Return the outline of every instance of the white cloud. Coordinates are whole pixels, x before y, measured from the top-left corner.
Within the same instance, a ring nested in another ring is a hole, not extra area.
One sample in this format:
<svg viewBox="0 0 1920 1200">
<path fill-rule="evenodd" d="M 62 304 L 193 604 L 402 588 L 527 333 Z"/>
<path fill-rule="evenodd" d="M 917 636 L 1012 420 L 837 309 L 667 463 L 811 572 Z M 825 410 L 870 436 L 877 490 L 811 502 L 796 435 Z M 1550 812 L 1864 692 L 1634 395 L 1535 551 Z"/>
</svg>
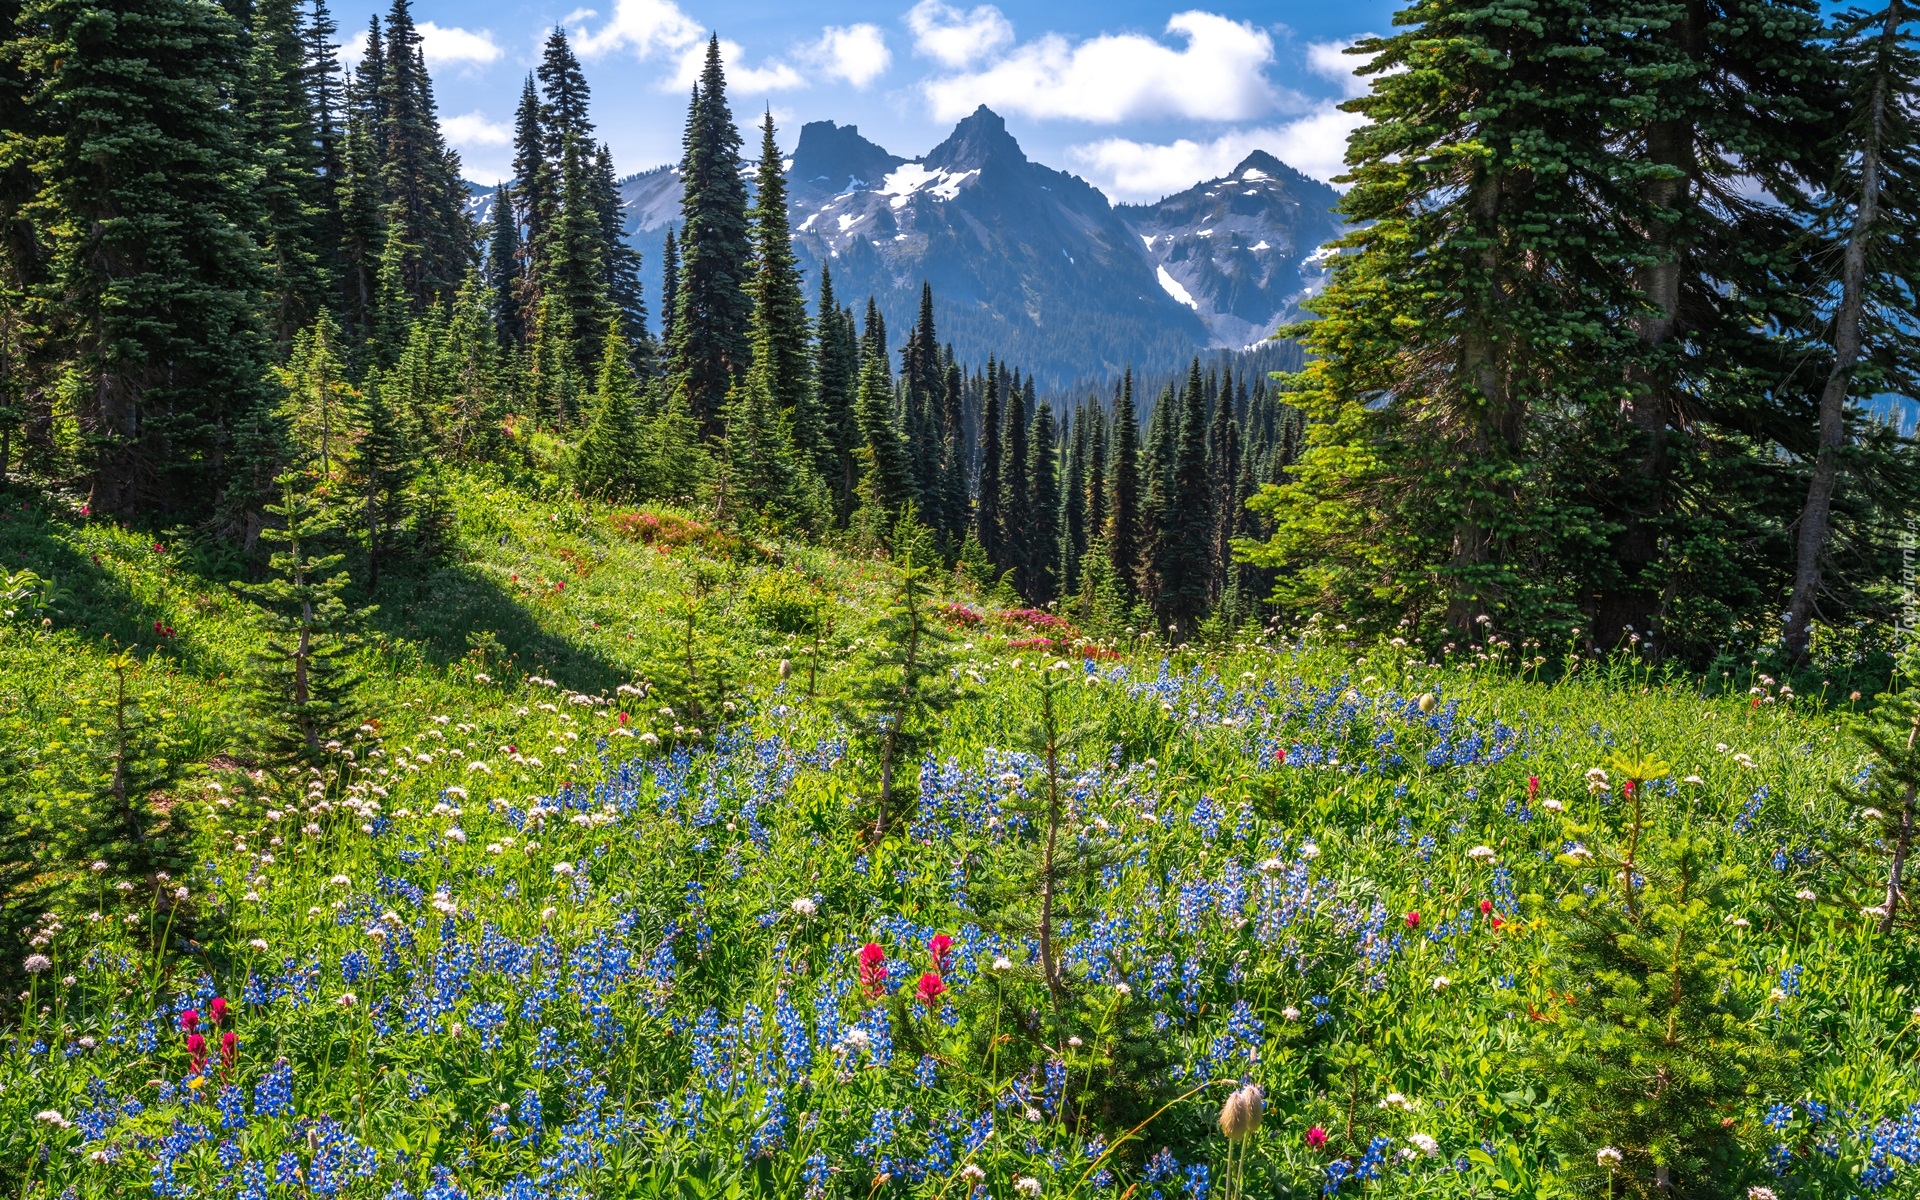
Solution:
<svg viewBox="0 0 1920 1200">
<path fill-rule="evenodd" d="M 1069 154 L 1104 192 L 1117 201 L 1151 201 L 1192 186 L 1195 182 L 1224 175 L 1253 150 L 1264 150 L 1306 175 L 1327 182 L 1343 171 L 1347 135 L 1362 123 L 1361 117 L 1340 111 L 1329 104 L 1301 118 L 1277 126 L 1238 130 L 1207 141 L 1180 139 L 1166 145 L 1113 138 L 1070 148 Z"/>
<path fill-rule="evenodd" d="M 1358 42 L 1373 38 L 1375 34 L 1365 33 L 1345 40 L 1308 44 L 1306 66 L 1313 73 L 1340 85 L 1346 98 L 1352 98 L 1366 94 L 1369 89 L 1371 77 L 1363 77 L 1355 73 L 1367 60 L 1346 53 L 1347 49 Z"/>
<path fill-rule="evenodd" d="M 441 27 L 430 21 L 419 23 L 417 28 L 422 40 L 422 51 L 429 68 L 455 64 L 488 64 L 499 60 L 504 53 L 489 30 L 472 31 L 458 27 Z"/>
<path fill-rule="evenodd" d="M 568 19 L 582 22 L 574 27 L 573 40 L 578 52 L 587 57 L 598 57 L 617 50 L 630 50 L 636 57 L 646 58 L 657 50 L 677 50 L 702 40 L 704 29 L 670 0 L 616 0 L 612 17 L 597 30 L 588 31 L 583 22 L 596 14 L 591 10 L 579 10 Z"/>
<path fill-rule="evenodd" d="M 1115 137 L 1069 148 L 1068 154 L 1111 198 L 1122 201 L 1150 201 L 1192 186 L 1196 181 L 1223 176 L 1253 150 L 1264 150 L 1306 175 L 1328 183 L 1345 171 L 1344 158 L 1348 136 L 1364 122 L 1363 117 L 1338 110 L 1337 103 L 1367 93 L 1372 79 L 1355 73 L 1367 60 L 1345 53 L 1346 48 L 1374 35 L 1361 33 L 1351 38 L 1307 45 L 1305 65 L 1309 71 L 1340 86 L 1341 99 L 1322 101 L 1297 118 L 1280 124 L 1234 130 L 1209 140 L 1180 139 L 1162 144 Z"/>
<path fill-rule="evenodd" d="M 492 146 L 506 145 L 512 141 L 513 131 L 509 125 L 492 121 L 479 111 L 442 118 L 441 126 L 446 138 L 457 147 Z"/>
<path fill-rule="evenodd" d="M 794 67 L 776 60 L 757 68 L 745 65 L 743 52 L 739 44 L 721 38 L 720 46 L 728 90 L 735 93 L 760 93 L 804 87 L 808 82 Z M 681 54 L 675 75 L 665 84 L 666 90 L 684 92 L 697 81 L 705 64 L 707 49 L 705 42 L 687 46 Z"/>
<path fill-rule="evenodd" d="M 1105 35 L 1075 44 L 1053 33 L 1019 47 L 981 71 L 931 80 L 923 85 L 936 119 L 954 120 L 984 103 L 1004 113 L 1108 123 L 1140 118 L 1182 117 L 1218 121 L 1243 120 L 1265 115 L 1281 103 L 1282 95 L 1264 76 L 1274 56 L 1272 36 L 1254 26 L 1209 13 L 1190 11 L 1173 15 L 1165 30 L 1187 41 L 1181 50 L 1137 34 Z"/>
<path fill-rule="evenodd" d="M 937 0 L 923 0 L 906 14 L 904 21 L 915 36 L 915 50 L 951 69 L 960 69 L 1013 42 L 1013 27 L 997 7 L 987 3 L 964 13 Z"/>
<path fill-rule="evenodd" d="M 824 28 L 819 40 L 800 49 L 800 57 L 815 65 L 824 79 L 845 81 L 858 89 L 865 89 L 891 66 L 891 53 L 880 28 L 868 22 L 849 26 Z"/>
</svg>

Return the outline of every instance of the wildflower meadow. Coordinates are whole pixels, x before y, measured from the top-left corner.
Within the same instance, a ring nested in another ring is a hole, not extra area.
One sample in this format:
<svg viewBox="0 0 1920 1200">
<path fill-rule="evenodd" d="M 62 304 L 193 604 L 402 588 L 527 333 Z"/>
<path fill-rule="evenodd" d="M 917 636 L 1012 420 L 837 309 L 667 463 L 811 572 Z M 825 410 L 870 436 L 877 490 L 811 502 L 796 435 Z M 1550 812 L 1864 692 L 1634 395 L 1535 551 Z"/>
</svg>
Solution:
<svg viewBox="0 0 1920 1200">
<path fill-rule="evenodd" d="M 236 750 L 247 715 L 233 685 L 264 638 L 219 583 L 221 567 L 57 507 L 20 507 L 0 541 L 75 589 L 13 618 L 0 635 L 9 785 L 49 823 L 140 763 L 164 762 L 164 829 L 176 866 L 135 873 L 105 854 L 50 879 L 48 909 L 26 914 L 0 1026 L 0 1191 L 20 1197 L 457 1200 L 624 1197 L 1236 1200 L 1239 1196 L 1920 1195 L 1919 961 L 1901 897 L 1888 897 L 1887 767 L 1856 734 L 1874 702 L 1795 691 L 1757 669 L 1706 681 L 1621 655 L 1590 659 L 1486 642 L 1448 652 L 1406 639 L 1361 642 L 1324 622 L 1246 628 L 1207 644 L 1085 637 L 1055 614 L 995 608 L 962 583 L 891 560 L 703 535 L 689 518 L 534 500 L 462 475 L 450 497 L 457 554 L 366 620 L 352 718 L 299 774 L 273 777 Z"/>
</svg>

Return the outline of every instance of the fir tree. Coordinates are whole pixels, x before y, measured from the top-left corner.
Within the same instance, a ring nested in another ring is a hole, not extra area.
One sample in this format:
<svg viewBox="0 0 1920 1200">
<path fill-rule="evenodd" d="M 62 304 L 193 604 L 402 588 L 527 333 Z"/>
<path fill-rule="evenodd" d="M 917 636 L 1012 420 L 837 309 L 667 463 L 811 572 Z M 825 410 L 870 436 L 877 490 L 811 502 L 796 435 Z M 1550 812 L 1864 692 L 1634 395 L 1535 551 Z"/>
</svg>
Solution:
<svg viewBox="0 0 1920 1200">
<path fill-rule="evenodd" d="M 537 72 L 543 104 L 544 155 L 549 163 L 559 163 L 569 140 L 588 147 L 594 128 L 588 115 L 590 95 L 583 71 L 561 27 L 555 26 L 542 47 L 542 56 Z"/>
<path fill-rule="evenodd" d="M 1065 447 L 1060 483 L 1059 536 L 1060 547 L 1057 571 L 1057 586 L 1061 596 L 1071 596 L 1079 587 L 1080 562 L 1085 550 L 1086 497 L 1085 493 L 1088 446 L 1087 407 L 1081 406 L 1079 419 L 1071 422 L 1070 430 L 1061 439 Z"/>
<path fill-rule="evenodd" d="M 1901 686 L 1882 695 L 1866 717 L 1858 721 L 1851 733 L 1871 756 L 1870 766 L 1859 777 L 1835 788 L 1841 798 L 1860 816 L 1868 836 L 1845 835 L 1847 856 L 1856 861 L 1863 856 L 1880 868 L 1880 872 L 1853 870 L 1854 863 L 1841 860 L 1857 886 L 1880 891 L 1876 927 L 1883 936 L 1892 933 L 1898 923 L 1910 928 L 1920 925 L 1920 917 L 1906 895 L 1908 864 L 1915 837 L 1917 791 L 1920 787 L 1920 690 L 1913 681 L 1920 676 L 1920 656 L 1909 653 L 1901 663 L 1897 679 Z"/>
<path fill-rule="evenodd" d="M 341 149 L 342 169 L 334 194 L 341 231 L 338 256 L 340 308 L 347 326 L 363 339 L 372 337 L 378 300 L 379 265 L 385 244 L 383 186 L 381 179 L 377 119 L 365 95 L 367 65 L 378 53 L 379 35 L 376 23 L 362 57 L 360 77 L 349 91 L 349 112 Z"/>
<path fill-rule="evenodd" d="M 252 739 L 269 773 L 285 784 L 293 774 L 323 761 L 329 739 L 358 722 L 358 676 L 350 660 L 355 627 L 371 609 L 350 611 L 340 595 L 349 582 L 340 553 L 323 553 L 323 545 L 338 527 L 334 519 L 313 496 L 311 477 L 289 471 L 279 479 L 283 500 L 267 511 L 280 522 L 262 533 L 263 540 L 282 547 L 271 556 L 269 578 L 262 583 L 237 585 L 242 593 L 260 606 L 267 640 L 251 662 L 249 688 L 253 720 Z"/>
<path fill-rule="evenodd" d="M 862 347 L 859 389 L 855 407 L 861 441 L 860 456 L 862 471 L 860 494 L 864 504 L 877 510 L 889 524 L 915 500 L 908 450 L 895 419 L 893 385 L 889 373 L 885 331 L 874 300 L 869 299 Z"/>
<path fill-rule="evenodd" d="M 1033 515 L 1026 510 L 1030 501 L 1028 473 L 1028 437 L 1029 413 L 1017 376 L 1010 376 L 1002 363 L 1003 410 L 998 485 L 999 489 L 998 514 L 999 521 L 997 565 L 1004 571 L 1012 571 L 1015 590 L 1028 595 L 1032 547 L 1030 537 Z"/>
<path fill-rule="evenodd" d="M 952 705 L 957 690 L 949 677 L 950 637 L 935 616 L 929 587 L 930 569 L 922 557 L 924 533 L 910 505 L 898 521 L 893 569 L 894 589 L 890 604 L 870 625 L 853 665 L 854 678 L 839 705 L 843 721 L 874 760 L 878 791 L 873 823 L 875 840 L 885 837 L 906 803 L 896 797 L 897 776 L 915 761 L 920 748 L 937 727 L 938 716 Z"/>
<path fill-rule="evenodd" d="M 483 283 L 477 270 L 471 271 L 452 304 L 442 353 L 438 360 L 445 375 L 445 412 L 440 441 L 444 456 L 456 462 L 490 462 L 499 448 L 506 397 L 500 367 L 500 343 L 494 323 L 494 291 Z"/>
<path fill-rule="evenodd" d="M 1804 662 L 1828 553 L 1835 495 L 1847 462 L 1849 442 L 1858 442 L 1856 399 L 1893 393 L 1912 396 L 1920 386 L 1920 344 L 1909 320 L 1914 282 L 1920 279 L 1920 256 L 1904 233 L 1920 214 L 1920 53 L 1911 24 L 1915 14 L 1903 0 L 1893 0 L 1877 12 L 1850 12 L 1834 32 L 1837 56 L 1845 67 L 1850 118 L 1828 159 L 1839 167 L 1814 218 L 1826 244 L 1838 247 L 1837 304 L 1830 327 L 1831 363 L 1819 397 L 1817 446 L 1806 499 L 1797 525 L 1796 564 L 1783 633 L 1789 657 Z"/>
<path fill-rule="evenodd" d="M 396 531 L 407 515 L 407 492 L 419 469 L 413 428 L 403 405 L 395 402 L 395 394 L 403 391 L 392 371 L 370 379 L 362 392 L 359 416 L 361 436 L 352 484 L 358 495 L 361 527 L 367 551 L 367 593 L 377 593 L 381 568 Z"/>
<path fill-rule="evenodd" d="M 346 369 L 340 353 L 340 329 L 329 314 L 323 313 L 311 328 L 296 335 L 286 366 L 276 371 L 286 396 L 283 408 L 288 429 L 304 460 L 309 458 L 322 481 L 331 480 L 343 462 L 351 442 L 358 395 L 346 378 Z"/>
<path fill-rule="evenodd" d="M 1342 206 L 1356 224 L 1304 338 L 1314 355 L 1295 393 L 1314 421 L 1296 482 L 1260 501 L 1278 524 L 1272 543 L 1252 561 L 1279 570 L 1289 604 L 1359 618 L 1380 627 L 1435 618 L 1464 636 L 1478 632 L 1482 615 L 1537 626 L 1569 619 L 1558 578 L 1568 563 L 1593 565 L 1594 514 L 1573 494 L 1554 495 L 1536 414 L 1555 410 L 1577 426 L 1608 419 L 1631 399 L 1622 368 L 1637 354 L 1623 316 L 1636 305 L 1618 268 L 1628 254 L 1610 205 L 1622 199 L 1607 119 L 1605 56 L 1589 51 L 1590 9 L 1567 0 L 1542 0 L 1527 21 L 1508 21 L 1468 2 L 1423 4 L 1421 29 L 1365 42 L 1376 78 L 1372 93 L 1349 104 L 1372 120 L 1350 151 L 1356 184 Z M 1440 110 L 1428 88 L 1386 68 L 1416 61 L 1422 77 L 1449 81 Z M 1576 466 L 1588 480 L 1605 475 L 1587 448 Z"/>
<path fill-rule="evenodd" d="M 324 266 L 331 255 L 321 247 L 324 178 L 321 173 L 320 144 L 312 113 L 307 56 L 295 0 L 257 0 L 253 7 L 253 44 L 249 67 L 247 128 L 259 175 L 253 191 L 260 210 L 259 238 L 268 273 L 266 330 L 278 345 L 284 348 L 328 300 Z"/>
<path fill-rule="evenodd" d="M 848 337 L 844 314 L 835 301 L 828 265 L 822 264 L 816 313 L 815 362 L 814 375 L 816 398 L 821 424 L 821 439 L 813 450 L 817 470 L 825 480 L 832 499 L 836 522 L 843 525 L 852 513 L 857 479 L 854 452 L 860 436 L 854 409 L 857 381 L 855 348 Z"/>
<path fill-rule="evenodd" d="M 1125 373 L 1115 401 L 1112 423 L 1111 485 L 1103 525 L 1103 532 L 1113 584 L 1124 598 L 1131 599 L 1136 593 L 1135 583 L 1141 560 L 1142 534 L 1140 524 L 1139 462 L 1138 449 L 1139 428 L 1133 400 L 1133 378 L 1130 366 Z"/>
<path fill-rule="evenodd" d="M 544 110 L 531 74 L 525 80 L 515 117 L 513 168 L 514 174 L 515 215 L 525 231 L 522 268 L 523 291 L 520 297 L 520 327 L 525 335 L 531 331 L 537 298 L 535 290 L 543 272 L 542 256 L 547 242 L 547 232 L 559 206 L 555 164 L 549 161 Z"/>
<path fill-rule="evenodd" d="M 438 295 L 451 292 L 465 274 L 472 238 L 465 210 L 466 192 L 459 178 L 458 159 L 446 148 L 438 126 L 431 84 L 411 14 L 411 0 L 394 0 L 386 22 L 386 69 L 378 91 L 383 114 L 379 128 L 387 223 L 405 248 L 400 275 L 413 312 L 421 311 Z"/>
<path fill-rule="evenodd" d="M 1171 477 L 1158 521 L 1154 559 L 1157 582 L 1156 609 L 1160 622 L 1181 636 L 1191 636 L 1207 608 L 1214 521 L 1207 452 L 1207 426 L 1204 387 L 1196 357 L 1180 397 L 1178 422 L 1174 433 Z"/>
<path fill-rule="evenodd" d="M 663 348 L 671 346 L 674 340 L 675 317 L 678 310 L 678 293 L 680 278 L 680 262 L 677 243 L 673 226 L 669 224 L 664 240 L 662 255 L 662 273 L 661 312 L 662 332 L 659 341 Z"/>
<path fill-rule="evenodd" d="M 789 227 L 785 174 L 770 111 L 763 120 L 760 159 L 756 175 L 757 196 L 750 213 L 753 253 L 751 351 L 754 364 L 765 363 L 764 381 L 779 411 L 792 423 L 796 442 L 811 454 L 822 436 L 821 422 L 815 412 L 812 357 L 808 343 L 808 320 Z"/>
<path fill-rule="evenodd" d="M 655 368 L 655 351 L 648 325 L 648 315 L 641 278 L 642 258 L 627 240 L 616 175 L 609 148 L 602 144 L 594 159 L 590 184 L 591 201 L 598 219 L 599 250 L 601 261 L 601 287 L 614 314 L 614 322 L 628 348 L 629 361 L 637 373 L 650 376 Z"/>
<path fill-rule="evenodd" d="M 1027 510 L 1026 533 L 1028 548 L 1027 584 L 1025 593 L 1033 603 L 1044 605 L 1057 598 L 1061 549 L 1057 435 L 1051 407 L 1040 403 L 1035 408 L 1027 438 L 1028 456 L 1026 467 L 1027 498 L 1024 506 Z"/>
<path fill-rule="evenodd" d="M 705 66 L 691 102 L 685 134 L 681 173 L 683 188 L 679 283 L 669 356 L 669 374 L 674 386 L 685 394 L 689 410 L 709 433 L 730 389 L 749 364 L 751 305 L 746 289 L 752 270 L 746 191 L 740 172 L 740 137 L 727 104 L 718 35 L 709 44 Z"/>
<path fill-rule="evenodd" d="M 219 98 L 242 91 L 240 30 L 213 5 L 136 0 L 116 6 L 111 18 L 80 0 L 33 0 L 22 7 L 14 53 L 32 81 L 33 161 L 39 189 L 27 212 L 39 227 L 45 274 L 35 285 L 48 323 L 40 333 L 72 391 L 86 443 L 91 506 L 98 513 L 128 513 L 145 508 L 191 509 L 215 498 L 222 430 L 248 411 L 266 384 L 255 300 L 263 283 L 253 240 L 258 213 L 251 197 L 238 112 Z"/>
<path fill-rule="evenodd" d="M 974 517 L 973 534 L 991 561 L 998 565 L 1002 560 L 1001 509 L 1001 465 L 1003 456 L 1001 433 L 1003 424 L 998 366 L 990 354 L 985 377 L 985 393 L 980 420 L 980 457 Z"/>
<path fill-rule="evenodd" d="M 519 237 L 519 224 L 515 214 L 516 196 L 511 184 L 501 183 L 496 187 L 487 253 L 487 280 L 491 293 L 490 308 L 497 336 L 504 345 L 515 345 L 524 340 L 525 332 L 521 322 L 523 252 Z"/>
<path fill-rule="evenodd" d="M 554 352 L 569 356 L 574 373 L 583 380 L 592 374 L 608 326 L 609 302 L 603 269 L 604 231 L 602 216 L 593 201 L 593 170 L 584 144 L 569 137 L 562 145 L 559 170 L 561 188 L 559 208 L 549 228 L 543 258 L 540 291 L 542 302 L 564 310 L 566 331 L 553 346 Z"/>
<path fill-rule="evenodd" d="M 1760 998 L 1726 985 L 1743 953 L 1722 913 L 1745 882 L 1745 872 L 1725 845 L 1726 825 L 1697 818 L 1686 801 L 1672 807 L 1647 781 L 1668 775 L 1667 764 L 1616 757 L 1608 766 L 1621 785 L 1621 802 L 1597 808 L 1595 826 L 1571 825 L 1564 833 L 1588 849 L 1584 857 L 1563 853 L 1556 861 L 1572 875 L 1554 915 L 1543 920 L 1551 987 L 1579 1001 L 1555 1007 L 1554 1020 L 1537 1024 L 1528 1065 L 1547 1090 L 1552 1113 L 1547 1130 L 1562 1153 L 1559 1186 L 1573 1190 L 1650 1197 L 1725 1197 L 1762 1172 L 1762 1164 L 1743 1161 L 1727 1115 L 1757 1095 L 1796 1094 L 1799 1052 L 1756 1012 Z"/>
<path fill-rule="evenodd" d="M 636 489 L 635 469 L 641 461 L 640 444 L 632 378 L 624 341 L 615 330 L 609 330 L 605 337 L 594 407 L 585 431 L 574 454 L 573 475 L 577 489 L 586 494 L 619 499 L 629 497 Z"/>
</svg>

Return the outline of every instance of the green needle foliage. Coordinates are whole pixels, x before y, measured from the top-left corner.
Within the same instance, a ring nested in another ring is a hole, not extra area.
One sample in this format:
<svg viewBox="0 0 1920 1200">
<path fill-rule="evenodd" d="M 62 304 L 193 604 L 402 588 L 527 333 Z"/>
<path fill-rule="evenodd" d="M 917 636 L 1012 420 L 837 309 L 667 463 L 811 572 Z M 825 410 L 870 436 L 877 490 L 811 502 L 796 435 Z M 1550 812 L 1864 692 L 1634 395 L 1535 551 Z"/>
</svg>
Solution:
<svg viewBox="0 0 1920 1200">
<path fill-rule="evenodd" d="M 1885 694 L 1853 731 L 1854 737 L 1873 757 L 1869 766 L 1855 781 L 1836 788 L 1840 795 L 1862 818 L 1869 836 L 1855 840 L 1851 859 L 1885 860 L 1884 870 L 1874 873 L 1884 880 L 1878 928 L 1882 934 L 1891 933 L 1897 923 L 1912 928 L 1920 924 L 1907 901 L 1905 882 L 1915 831 L 1915 800 L 1920 781 L 1920 690 L 1913 683 L 1920 675 L 1920 654 L 1910 653 L 1903 664 L 1906 687 Z M 1874 881 L 1856 872 L 1857 882 L 1871 889 Z"/>
<path fill-rule="evenodd" d="M 1700 1198 L 1736 1196 L 1763 1169 L 1740 1152 L 1734 1127 L 1758 1095 L 1794 1094 L 1800 1057 L 1790 1038 L 1771 1034 L 1766 1009 L 1730 982 L 1741 977 L 1740 924 L 1734 923 L 1746 872 L 1730 855 L 1724 826 L 1695 819 L 1689 802 L 1652 796 L 1646 782 L 1670 774 L 1664 762 L 1612 760 L 1622 781 L 1618 800 L 1601 791 L 1590 823 L 1569 821 L 1564 835 L 1579 845 L 1556 860 L 1566 871 L 1557 914 L 1543 917 L 1558 1007 L 1535 1027 L 1530 1065 L 1547 1087 L 1554 1111 L 1550 1131 L 1560 1153 L 1560 1181 L 1576 1193 Z"/>
<path fill-rule="evenodd" d="M 267 636 L 252 661 L 250 682 L 254 746 L 268 772 L 283 784 L 290 774 L 318 764 L 330 752 L 326 744 L 358 721 L 358 674 L 350 660 L 356 627 L 373 609 L 350 610 L 341 596 L 350 579 L 342 566 L 345 555 L 321 551 L 339 524 L 317 497 L 309 478 L 295 471 L 280 476 L 281 502 L 266 509 L 280 524 L 261 533 L 262 540 L 281 547 L 270 556 L 270 577 L 261 583 L 237 585 L 241 593 L 261 606 Z"/>
<path fill-rule="evenodd" d="M 874 758 L 878 779 L 878 797 L 872 822 L 876 837 L 884 837 L 900 811 L 895 795 L 897 778 L 936 731 L 937 717 L 951 706 L 959 691 L 950 676 L 951 637 L 935 617 L 928 559 L 932 557 L 924 527 L 918 526 L 916 509 L 909 504 L 895 530 L 894 594 L 867 629 L 839 710 L 859 746 Z"/>
</svg>

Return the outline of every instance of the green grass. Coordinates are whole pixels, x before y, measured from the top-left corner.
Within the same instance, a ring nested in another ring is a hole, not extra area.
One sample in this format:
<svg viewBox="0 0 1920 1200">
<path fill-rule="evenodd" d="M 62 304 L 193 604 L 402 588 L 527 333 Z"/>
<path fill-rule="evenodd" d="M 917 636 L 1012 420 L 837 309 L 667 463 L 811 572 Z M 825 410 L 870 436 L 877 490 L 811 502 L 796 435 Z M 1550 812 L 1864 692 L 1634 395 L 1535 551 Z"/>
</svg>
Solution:
<svg viewBox="0 0 1920 1200">
<path fill-rule="evenodd" d="M 51 625 L 17 620 L 0 634 L 0 730 L 21 765 L 12 804 L 58 804 L 65 761 L 96 740 L 116 646 L 138 647 L 140 701 L 189 764 L 169 791 L 202 865 L 180 879 L 86 878 L 52 917 L 21 917 L 52 969 L 32 975 L 0 1041 L 0 1177 L 11 1196 L 1222 1196 L 1221 1102 L 1241 1082 L 1259 1084 L 1267 1113 L 1247 1152 L 1246 1195 L 1555 1195 L 1595 1161 L 1551 1136 L 1568 1100 L 1529 1063 L 1542 1038 L 1576 1017 L 1595 980 L 1572 975 L 1556 900 L 1598 878 L 1561 849 L 1618 842 L 1621 756 L 1663 758 L 1649 787 L 1663 828 L 1703 830 L 1741 871 L 1699 934 L 1731 964 L 1719 982 L 1759 1042 L 1801 1057 L 1784 1090 L 1728 1100 L 1729 1160 L 1720 1178 L 1682 1180 L 1686 1194 L 1914 1195 L 1914 955 L 1858 910 L 1876 901 L 1830 784 L 1860 767 L 1837 711 L 1804 701 L 1703 694 L 1690 682 L 1626 663 L 1588 663 L 1550 683 L 1493 663 L 1430 666 L 1410 648 L 1349 645 L 1335 629 L 1225 645 L 1069 652 L 972 600 L 980 623 L 955 624 L 963 697 L 944 719 L 916 812 L 877 841 L 857 818 L 875 781 L 830 702 L 891 586 L 885 565 L 841 552 L 739 543 L 725 556 L 623 536 L 612 512 L 459 476 L 455 536 L 440 560 L 396 573 L 382 588 L 363 663 L 368 724 L 313 802 L 266 794 L 235 755 L 254 633 L 233 563 L 47 501 L 0 501 L 0 568 L 57 580 Z M 1069 839 L 1110 866 L 1066 889 L 1063 937 L 1070 971 L 1056 1017 L 1023 927 L 1034 907 L 1020 870 L 1038 834 L 1019 814 L 1047 774 L 1032 752 L 1038 669 L 1067 658 Z M 703 663 L 726 667 L 734 705 L 726 730 L 675 736 L 685 717 L 627 689 L 660 678 L 686 597 L 702 594 Z M 787 599 L 816 585 L 832 602 L 816 697 Z M 234 1032 L 232 1063 L 194 1070 L 179 1015 L 193 1010 L 203 1033 Z M 915 1000 L 929 937 L 956 939 L 940 999 Z M 894 964 L 882 996 L 859 982 L 858 950 L 870 941 Z M 214 995 L 232 1006 L 221 1030 L 205 1023 Z M 1608 792 L 1590 789 L 1588 769 L 1612 763 Z M 1769 1128 L 1770 1107 L 1794 1104 L 1792 1124 Z"/>
</svg>

